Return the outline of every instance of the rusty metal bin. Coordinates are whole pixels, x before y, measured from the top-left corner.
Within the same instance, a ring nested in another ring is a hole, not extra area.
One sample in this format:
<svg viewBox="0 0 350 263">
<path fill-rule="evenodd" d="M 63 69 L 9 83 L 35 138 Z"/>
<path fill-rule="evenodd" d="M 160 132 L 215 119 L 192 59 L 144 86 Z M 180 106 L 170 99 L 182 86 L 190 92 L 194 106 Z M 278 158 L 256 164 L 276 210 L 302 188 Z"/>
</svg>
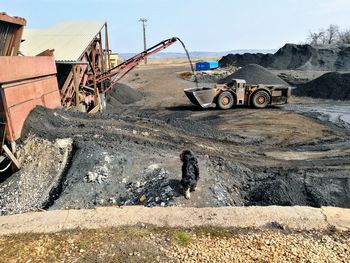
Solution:
<svg viewBox="0 0 350 263">
<path fill-rule="evenodd" d="M 15 141 L 20 138 L 23 125 L 27 117 L 32 109 L 39 105 L 49 108 L 57 108 L 61 106 L 60 98 L 56 75 L 56 67 L 54 57 L 50 56 L 30 57 L 0 57 L 0 118 L 6 125 L 6 140 L 10 143 Z"/>
</svg>

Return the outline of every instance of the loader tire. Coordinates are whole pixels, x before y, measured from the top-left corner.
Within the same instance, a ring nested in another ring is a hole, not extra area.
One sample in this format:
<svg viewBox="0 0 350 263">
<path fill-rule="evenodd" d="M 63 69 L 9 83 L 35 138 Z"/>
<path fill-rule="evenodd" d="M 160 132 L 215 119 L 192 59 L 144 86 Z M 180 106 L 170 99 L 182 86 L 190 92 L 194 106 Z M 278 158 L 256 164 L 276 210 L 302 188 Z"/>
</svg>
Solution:
<svg viewBox="0 0 350 263">
<path fill-rule="evenodd" d="M 226 91 L 221 93 L 220 93 L 218 97 L 217 102 L 219 108 L 224 110 L 229 109 L 233 106 L 234 102 L 234 98 L 232 94 L 232 93 Z"/>
<path fill-rule="evenodd" d="M 267 106 L 270 102 L 270 95 L 265 91 L 258 91 L 253 95 L 252 100 L 252 105 L 257 108 L 263 108 L 267 107 Z"/>
</svg>

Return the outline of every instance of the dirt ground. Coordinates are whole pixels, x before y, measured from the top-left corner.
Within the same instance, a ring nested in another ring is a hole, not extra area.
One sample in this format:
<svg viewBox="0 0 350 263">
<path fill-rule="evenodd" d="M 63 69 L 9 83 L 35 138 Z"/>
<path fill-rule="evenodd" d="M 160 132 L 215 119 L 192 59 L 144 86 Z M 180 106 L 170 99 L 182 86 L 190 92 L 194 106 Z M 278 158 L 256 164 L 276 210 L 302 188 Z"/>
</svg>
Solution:
<svg viewBox="0 0 350 263">
<path fill-rule="evenodd" d="M 349 233 L 323 232 L 306 232 L 302 233 L 279 229 L 274 229 L 261 231 L 250 229 L 226 229 L 205 227 L 193 229 L 155 229 L 144 226 L 120 229 L 80 230 L 50 234 L 26 234 L 0 237 L 0 251 L 2 255 L 0 262 L 348 262 L 350 255 L 350 240 Z"/>
<path fill-rule="evenodd" d="M 110 107 L 103 113 L 91 115 L 61 110 L 48 111 L 39 108 L 35 110 L 27 121 L 24 133 L 44 140 L 69 139 L 73 141 L 72 148 L 67 167 L 57 183 L 57 191 L 44 202 L 38 199 L 37 204 L 28 208 L 24 198 L 15 210 L 5 202 L 0 202 L 2 215 L 36 210 L 40 207 L 47 209 L 82 208 L 91 208 L 97 206 L 134 204 L 152 206 L 192 206 L 196 207 L 217 206 L 268 205 L 304 205 L 317 207 L 324 205 L 343 207 L 350 207 L 350 196 L 348 190 L 350 186 L 350 134 L 347 129 L 324 120 L 282 107 L 270 107 L 264 110 L 241 107 L 225 111 L 217 110 L 202 110 L 190 104 L 182 89 L 192 87 L 194 83 L 179 78 L 177 73 L 189 70 L 188 65 L 151 65 L 138 67 L 122 82 L 143 93 L 144 99 L 133 104 Z M 198 187 L 190 200 L 183 199 L 179 185 L 181 174 L 181 165 L 178 154 L 184 149 L 190 149 L 198 156 L 200 171 L 200 179 Z M 8 186 L 14 177 L 9 177 L 0 182 L 0 190 L 7 193 L 17 191 L 21 186 Z M 41 190 L 33 184 L 31 191 L 40 195 Z M 36 173 L 44 175 L 39 180 L 45 181 L 44 172 L 37 169 Z M 302 103 L 298 100 L 291 103 L 296 105 Z M 309 105 L 307 100 L 301 104 Z"/>
</svg>

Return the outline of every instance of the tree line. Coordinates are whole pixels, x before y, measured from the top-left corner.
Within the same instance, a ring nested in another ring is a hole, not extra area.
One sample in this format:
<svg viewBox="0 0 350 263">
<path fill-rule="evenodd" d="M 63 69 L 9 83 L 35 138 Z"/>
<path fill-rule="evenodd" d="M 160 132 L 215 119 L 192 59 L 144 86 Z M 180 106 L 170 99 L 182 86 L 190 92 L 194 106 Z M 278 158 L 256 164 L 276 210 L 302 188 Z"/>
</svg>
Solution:
<svg viewBox="0 0 350 263">
<path fill-rule="evenodd" d="M 324 29 L 320 29 L 319 31 L 315 32 L 310 32 L 307 41 L 307 43 L 312 45 L 343 44 L 350 44 L 350 29 L 346 29 L 344 30 L 340 29 L 338 25 L 331 24 L 328 28 Z"/>
</svg>

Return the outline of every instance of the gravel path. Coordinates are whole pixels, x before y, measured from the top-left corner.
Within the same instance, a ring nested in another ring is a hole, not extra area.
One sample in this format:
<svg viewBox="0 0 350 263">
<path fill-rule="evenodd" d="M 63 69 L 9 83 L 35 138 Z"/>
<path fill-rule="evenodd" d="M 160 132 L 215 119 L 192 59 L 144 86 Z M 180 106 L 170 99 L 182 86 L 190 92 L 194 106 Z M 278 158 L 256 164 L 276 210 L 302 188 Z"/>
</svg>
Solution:
<svg viewBox="0 0 350 263">
<path fill-rule="evenodd" d="M 174 249 L 166 252 L 171 256 L 169 262 L 271 262 L 348 262 L 350 255 L 350 239 L 345 237 L 308 233 L 299 233 L 285 234 L 281 232 L 270 231 L 256 233 L 252 232 L 236 234 L 230 237 L 213 237 L 209 235 L 205 237 L 194 237 L 191 243 L 187 246 L 181 246 L 177 245 Z"/>
<path fill-rule="evenodd" d="M 79 230 L 49 234 L 28 234 L 22 235 L 0 236 L 0 249 L 1 257 L 0 262 L 146 262 L 282 262 L 349 262 L 350 254 L 350 232 L 311 232 L 307 231 L 299 232 L 292 232 L 276 228 L 266 230 L 240 229 L 197 228 L 192 230 L 174 229 L 150 229 L 144 226 L 138 227 L 117 229 Z"/>
</svg>

